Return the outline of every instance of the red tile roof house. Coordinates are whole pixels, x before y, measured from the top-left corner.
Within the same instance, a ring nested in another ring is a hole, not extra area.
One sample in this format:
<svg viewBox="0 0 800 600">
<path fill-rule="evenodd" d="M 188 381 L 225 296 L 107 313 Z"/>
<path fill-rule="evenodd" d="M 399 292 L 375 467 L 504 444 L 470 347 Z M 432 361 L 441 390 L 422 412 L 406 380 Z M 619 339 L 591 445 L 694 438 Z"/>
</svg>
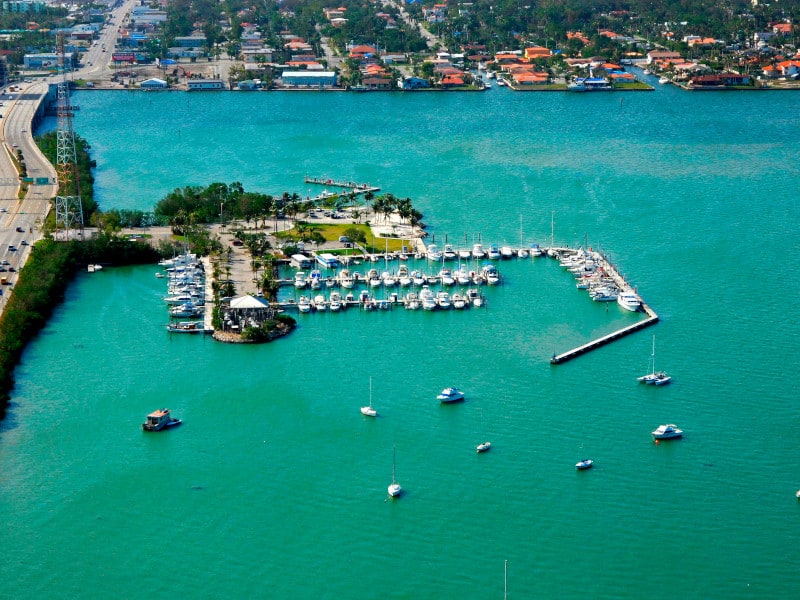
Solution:
<svg viewBox="0 0 800 600">
<path fill-rule="evenodd" d="M 448 88 L 460 87 L 465 85 L 465 83 L 463 75 L 446 75 L 440 83 L 441 87 Z"/>
<path fill-rule="evenodd" d="M 365 88 L 372 90 L 387 90 L 391 89 L 391 79 L 378 77 L 370 77 L 364 79 L 362 83 Z"/>
<path fill-rule="evenodd" d="M 539 58 L 548 58 L 551 56 L 551 52 L 548 48 L 536 46 L 532 47 L 525 48 L 524 52 L 524 56 L 528 61 L 532 62 Z"/>
<path fill-rule="evenodd" d="M 367 45 L 360 45 L 354 47 L 350 49 L 349 57 L 356 59 L 361 59 L 377 55 L 377 48 Z"/>
</svg>

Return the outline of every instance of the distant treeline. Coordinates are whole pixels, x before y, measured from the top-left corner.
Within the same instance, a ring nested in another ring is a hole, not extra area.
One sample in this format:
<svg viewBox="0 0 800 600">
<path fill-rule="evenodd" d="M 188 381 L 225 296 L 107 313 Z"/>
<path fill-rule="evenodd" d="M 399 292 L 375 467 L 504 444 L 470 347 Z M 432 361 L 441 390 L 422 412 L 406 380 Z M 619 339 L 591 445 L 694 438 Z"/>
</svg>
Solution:
<svg viewBox="0 0 800 600">
<path fill-rule="evenodd" d="M 89 241 L 59 242 L 46 238 L 36 243 L 26 264 L 20 271 L 18 280 L 12 291 L 8 286 L 2 286 L 6 304 L 0 320 L 0 420 L 4 417 L 14 383 L 14 370 L 26 346 L 46 324 L 54 308 L 63 302 L 65 291 L 77 272 L 85 268 L 87 263 L 98 263 L 114 265 L 144 264 L 156 262 L 159 257 L 158 251 L 151 246 L 121 237 L 102 235 Z"/>
</svg>

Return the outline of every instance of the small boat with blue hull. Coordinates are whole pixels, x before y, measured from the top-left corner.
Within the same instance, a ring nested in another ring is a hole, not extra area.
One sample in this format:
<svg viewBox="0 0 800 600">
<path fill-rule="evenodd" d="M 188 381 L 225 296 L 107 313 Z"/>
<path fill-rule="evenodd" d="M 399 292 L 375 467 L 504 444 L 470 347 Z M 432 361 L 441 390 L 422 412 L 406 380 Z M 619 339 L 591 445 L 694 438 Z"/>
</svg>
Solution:
<svg viewBox="0 0 800 600">
<path fill-rule="evenodd" d="M 585 470 L 589 469 L 593 467 L 593 460 L 588 458 L 580 461 L 575 465 L 577 470 Z"/>
</svg>

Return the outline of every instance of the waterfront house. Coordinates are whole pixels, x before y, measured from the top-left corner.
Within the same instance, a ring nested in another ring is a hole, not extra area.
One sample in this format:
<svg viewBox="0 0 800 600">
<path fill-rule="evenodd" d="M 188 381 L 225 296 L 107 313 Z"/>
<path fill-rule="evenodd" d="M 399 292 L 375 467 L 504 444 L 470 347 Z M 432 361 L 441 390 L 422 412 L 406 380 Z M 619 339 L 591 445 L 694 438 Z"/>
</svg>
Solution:
<svg viewBox="0 0 800 600">
<path fill-rule="evenodd" d="M 383 77 L 369 77 L 364 79 L 362 83 L 365 88 L 371 90 L 387 90 L 391 89 L 391 79 Z"/>
<path fill-rule="evenodd" d="M 654 50 L 647 53 L 646 62 L 648 65 L 660 60 L 680 59 L 682 58 L 680 53 L 671 51 L 656 51 Z"/>
<path fill-rule="evenodd" d="M 403 90 L 410 90 L 426 88 L 430 87 L 430 83 L 425 79 L 417 77 L 407 77 L 398 81 L 398 87 Z"/>
<path fill-rule="evenodd" d="M 441 87 L 446 88 L 451 88 L 460 87 L 465 85 L 465 81 L 463 75 L 459 74 L 452 74 L 444 76 L 440 83 Z"/>
</svg>

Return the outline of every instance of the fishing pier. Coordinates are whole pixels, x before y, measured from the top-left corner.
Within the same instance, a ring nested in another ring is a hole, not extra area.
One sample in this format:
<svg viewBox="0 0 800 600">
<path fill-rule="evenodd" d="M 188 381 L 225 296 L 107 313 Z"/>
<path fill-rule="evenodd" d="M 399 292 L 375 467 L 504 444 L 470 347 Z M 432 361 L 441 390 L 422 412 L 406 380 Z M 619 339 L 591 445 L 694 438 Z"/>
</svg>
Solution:
<svg viewBox="0 0 800 600">
<path fill-rule="evenodd" d="M 369 192 L 374 193 L 380 191 L 380 187 L 370 185 L 369 183 L 360 183 L 349 181 L 336 180 L 331 178 L 305 176 L 303 181 L 307 184 L 323 185 L 324 186 L 344 188 L 350 193 L 354 193 L 357 195 Z M 323 198 L 334 194 L 329 193 L 319 196 Z"/>
</svg>

